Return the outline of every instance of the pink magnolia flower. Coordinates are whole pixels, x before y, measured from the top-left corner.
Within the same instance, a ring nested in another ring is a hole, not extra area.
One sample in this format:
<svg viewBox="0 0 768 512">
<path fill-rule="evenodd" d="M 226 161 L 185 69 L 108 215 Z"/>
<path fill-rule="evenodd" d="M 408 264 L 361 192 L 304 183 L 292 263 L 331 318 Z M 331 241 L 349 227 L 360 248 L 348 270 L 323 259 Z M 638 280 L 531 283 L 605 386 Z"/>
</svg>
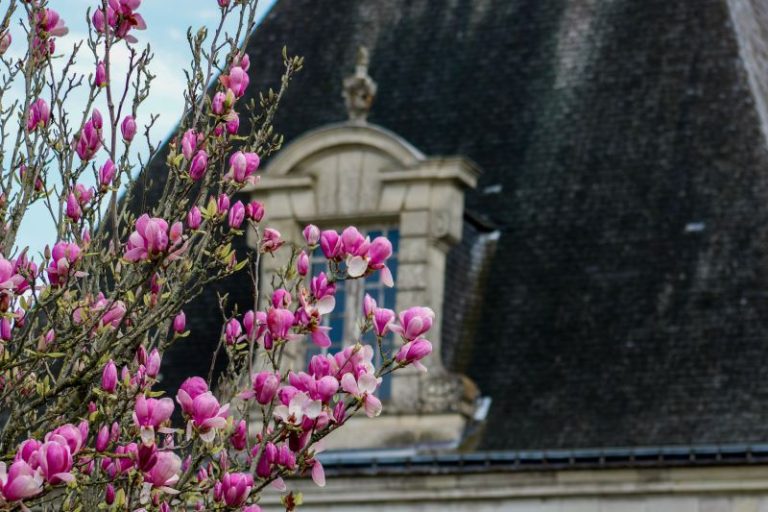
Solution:
<svg viewBox="0 0 768 512">
<path fill-rule="evenodd" d="M 5 32 L 0 38 L 0 55 L 3 55 L 11 45 L 12 39 L 10 32 Z"/>
<path fill-rule="evenodd" d="M 94 82 L 95 86 L 100 88 L 106 86 L 107 82 L 106 71 L 105 63 L 103 61 L 99 61 L 96 68 Z"/>
<path fill-rule="evenodd" d="M 227 416 L 229 405 L 220 406 L 219 402 L 209 390 L 194 398 L 191 405 L 191 420 L 192 424 L 197 430 L 202 440 L 206 442 L 213 442 L 217 430 L 225 427 L 227 423 Z"/>
<path fill-rule="evenodd" d="M 69 448 L 71 455 L 77 455 L 84 445 L 87 439 L 89 425 L 87 421 L 83 421 L 77 426 L 70 424 L 63 425 L 46 434 L 44 441 L 54 441 L 65 445 Z"/>
<path fill-rule="evenodd" d="M 29 438 L 20 444 L 13 461 L 23 460 L 31 465 L 34 464 L 33 469 L 37 468 L 36 454 L 42 444 L 35 439 Z"/>
<path fill-rule="evenodd" d="M 35 131 L 38 128 L 43 128 L 48 125 L 50 118 L 50 109 L 46 101 L 42 98 L 38 98 L 30 105 L 28 113 L 27 126 L 27 130 L 31 132 Z"/>
<path fill-rule="evenodd" d="M 428 340 L 421 338 L 420 337 L 403 345 L 395 356 L 395 360 L 402 365 L 412 364 L 420 370 L 426 372 L 427 368 L 419 361 L 429 355 L 432 351 L 432 345 Z"/>
<path fill-rule="evenodd" d="M 182 153 L 185 159 L 190 160 L 197 148 L 198 140 L 198 135 L 196 131 L 192 129 L 188 129 L 182 137 L 181 142 Z"/>
<path fill-rule="evenodd" d="M 96 126 L 98 122 L 98 118 L 92 118 L 86 122 L 75 142 L 75 148 L 77 153 L 81 160 L 87 161 L 93 158 L 98 150 L 101 148 L 100 129 Z"/>
<path fill-rule="evenodd" d="M 46 481 L 53 485 L 65 482 L 73 481 L 75 477 L 70 472 L 73 465 L 72 455 L 67 445 L 54 441 L 48 441 L 43 444 L 37 452 L 37 460 L 41 474 Z"/>
<path fill-rule="evenodd" d="M 227 323 L 225 327 L 225 340 L 228 345 L 233 345 L 238 342 L 242 334 L 242 327 L 239 321 L 235 318 L 231 318 Z"/>
<path fill-rule="evenodd" d="M 240 67 L 247 72 L 250 68 L 250 59 L 248 54 L 239 52 L 235 56 L 231 65 Z"/>
<path fill-rule="evenodd" d="M 310 285 L 310 289 L 317 302 L 315 304 L 320 315 L 328 314 L 335 309 L 335 296 L 336 288 L 334 283 L 329 282 L 325 273 L 321 272 L 316 276 L 311 279 Z"/>
<path fill-rule="evenodd" d="M 271 403 L 275 396 L 280 385 L 280 377 L 278 373 L 266 371 L 262 371 L 254 375 L 252 381 L 252 389 L 246 391 L 240 394 L 240 398 L 245 399 L 255 398 L 258 403 L 265 405 Z"/>
<path fill-rule="evenodd" d="M 106 11 L 100 8 L 94 13 L 92 20 L 94 28 L 101 33 L 111 32 L 116 38 L 125 39 L 126 42 L 133 43 L 137 42 L 137 39 L 129 33 L 132 29 L 141 30 L 146 29 L 146 24 L 142 16 L 134 11 L 139 7 L 141 0 L 109 0 Z"/>
<path fill-rule="evenodd" d="M 349 226 L 343 230 L 341 237 L 342 249 L 344 253 L 351 257 L 356 256 L 362 256 L 366 254 L 369 246 L 370 246 L 370 241 L 360 233 L 358 229 L 353 226 Z"/>
<path fill-rule="evenodd" d="M 274 252 L 282 246 L 285 242 L 281 238 L 280 232 L 274 229 L 270 228 L 265 228 L 263 234 L 260 248 L 264 252 Z"/>
<path fill-rule="evenodd" d="M 224 473 L 221 478 L 220 483 L 219 501 L 223 501 L 228 507 L 238 507 L 244 504 L 250 493 L 254 483 L 252 475 L 245 473 Z"/>
<path fill-rule="evenodd" d="M 107 190 L 111 184 L 116 174 L 116 167 L 111 159 L 107 159 L 107 161 L 103 164 L 98 173 L 100 189 L 103 192 Z"/>
<path fill-rule="evenodd" d="M 246 217 L 256 222 L 260 222 L 262 220 L 265 211 L 263 205 L 259 202 L 254 200 L 246 205 Z"/>
<path fill-rule="evenodd" d="M 114 503 L 116 495 L 114 486 L 111 484 L 107 484 L 105 492 L 105 502 L 107 505 L 111 505 Z"/>
<path fill-rule="evenodd" d="M 225 93 L 221 92 L 217 92 L 214 96 L 212 100 L 212 109 L 213 113 L 217 115 L 221 115 L 225 114 L 228 109 L 226 105 L 226 97 Z"/>
<path fill-rule="evenodd" d="M 341 238 L 337 232 L 333 230 L 326 230 L 321 232 L 320 241 L 320 246 L 323 253 L 327 259 L 335 260 L 340 258 L 343 251 Z"/>
<path fill-rule="evenodd" d="M 271 308 L 267 314 L 267 326 L 271 334 L 274 339 L 280 339 L 289 340 L 295 338 L 291 333 L 291 328 L 294 323 L 294 314 L 289 310 L 281 308 Z"/>
<path fill-rule="evenodd" d="M 393 323 L 390 327 L 390 330 L 399 334 L 407 340 L 412 341 L 428 331 L 431 327 L 435 317 L 435 314 L 429 307 L 412 307 L 404 311 L 399 314 L 399 325 Z"/>
<path fill-rule="evenodd" d="M 320 239 L 321 234 L 319 229 L 316 225 L 312 224 L 307 224 L 303 230 L 303 235 L 305 240 L 310 247 L 317 245 Z"/>
<path fill-rule="evenodd" d="M 49 35 L 58 37 L 66 35 L 69 31 L 65 24 L 64 20 L 60 18 L 58 12 L 52 9 L 47 8 L 38 12 L 35 25 L 38 30 L 46 33 Z"/>
<path fill-rule="evenodd" d="M 235 97 L 239 98 L 243 96 L 249 84 L 249 78 L 247 72 L 239 66 L 232 66 L 228 75 L 223 75 L 219 78 L 222 85 L 232 91 Z"/>
<path fill-rule="evenodd" d="M 296 468 L 296 459 L 295 455 L 287 445 L 281 445 L 278 450 L 277 460 L 276 461 L 278 465 L 283 467 L 291 471 Z"/>
<path fill-rule="evenodd" d="M 290 400 L 288 405 L 281 404 L 274 408 L 274 416 L 289 425 L 300 426 L 305 418 L 314 419 L 318 417 L 322 409 L 321 401 L 317 400 L 312 400 L 305 392 L 297 392 Z"/>
<path fill-rule="evenodd" d="M 70 192 L 67 198 L 65 212 L 67 217 L 74 222 L 78 222 L 82 216 L 83 212 L 79 202 L 74 192 Z"/>
<path fill-rule="evenodd" d="M 93 122 L 93 126 L 98 130 L 102 130 L 103 126 L 103 119 L 99 109 L 95 108 L 94 107 L 91 117 L 91 121 Z"/>
<path fill-rule="evenodd" d="M 122 138 L 127 142 L 131 142 L 135 136 L 137 129 L 137 125 L 135 120 L 132 115 L 127 115 L 121 123 L 121 130 Z"/>
<path fill-rule="evenodd" d="M 51 253 L 51 260 L 46 270 L 51 286 L 57 286 L 63 284 L 71 269 L 79 261 L 81 250 L 75 243 L 59 242 L 55 244 Z"/>
<path fill-rule="evenodd" d="M 274 291 L 272 295 L 272 303 L 273 307 L 278 308 L 286 308 L 290 306 L 292 299 L 290 292 L 283 288 L 281 288 Z"/>
<path fill-rule="evenodd" d="M 190 163 L 189 172 L 191 178 L 196 181 L 200 180 L 204 175 L 207 169 L 208 159 L 208 153 L 204 150 L 198 150 L 194 157 Z"/>
<path fill-rule="evenodd" d="M 239 451 L 245 449 L 247 445 L 247 425 L 245 420 L 240 420 L 237 424 L 236 428 L 232 434 L 229 439 L 234 449 Z"/>
<path fill-rule="evenodd" d="M 133 417 L 134 422 L 141 430 L 141 437 L 145 444 L 149 445 L 153 443 L 155 430 L 169 420 L 173 412 L 174 406 L 173 401 L 169 398 L 156 399 L 152 398 L 147 399 L 142 393 L 137 398 L 135 403 Z"/>
<path fill-rule="evenodd" d="M 197 206 L 193 206 L 189 211 L 187 217 L 187 224 L 190 229 L 197 230 L 200 226 L 202 222 L 202 217 L 201 212 Z"/>
<path fill-rule="evenodd" d="M 366 238 L 361 241 L 362 236 L 353 228 L 347 228 L 342 236 L 347 254 L 347 270 L 350 277 L 361 277 L 374 270 L 380 270 L 382 283 L 389 287 L 395 286 L 390 269 L 386 266 L 386 261 L 392 254 L 392 245 L 386 237 L 377 237 L 372 243 Z"/>
<path fill-rule="evenodd" d="M 159 451 L 157 455 L 156 463 L 152 466 L 151 470 L 144 475 L 145 482 L 170 494 L 176 494 L 179 492 L 172 488 L 178 482 L 181 471 L 182 461 L 180 457 L 171 451 Z"/>
<path fill-rule="evenodd" d="M 236 111 L 232 110 L 226 117 L 226 123 L 225 125 L 227 133 L 231 135 L 236 135 L 238 132 L 240 124 L 240 120 L 239 115 Z"/>
<path fill-rule="evenodd" d="M 239 229 L 243 222 L 245 217 L 245 209 L 241 201 L 237 201 L 229 210 L 228 223 L 231 229 Z"/>
<path fill-rule="evenodd" d="M 310 360 L 308 367 L 308 371 L 316 378 L 321 378 L 331 374 L 331 363 L 330 359 L 332 359 L 330 355 L 314 355 Z"/>
<path fill-rule="evenodd" d="M 375 308 L 373 315 L 373 323 L 374 331 L 378 337 L 384 337 L 389 331 L 394 322 L 395 314 L 393 310 L 385 308 Z"/>
<path fill-rule="evenodd" d="M 193 412 L 193 402 L 196 397 L 209 391 L 206 381 L 200 377 L 196 376 L 185 379 L 177 393 L 176 399 L 182 408 L 182 411 L 189 416 L 191 416 Z"/>
<path fill-rule="evenodd" d="M 28 463 L 23 460 L 17 460 L 11 464 L 10 468 L 7 468 L 5 462 L 0 462 L 0 490 L 4 499 L 9 502 L 19 501 L 27 498 L 35 496 L 43 491 L 43 478 L 41 474 L 33 469 Z"/>
<path fill-rule="evenodd" d="M 255 312 L 250 310 L 245 313 L 243 320 L 243 325 L 245 329 L 247 339 L 252 342 L 258 339 L 263 335 L 267 328 L 267 314 L 262 311 Z"/>
<path fill-rule="evenodd" d="M 309 258 L 305 251 L 301 251 L 298 257 L 297 256 L 296 267 L 297 273 L 302 276 L 306 276 L 309 270 Z"/>
<path fill-rule="evenodd" d="M 164 219 L 158 218 L 150 218 L 146 213 L 136 220 L 135 231 L 130 235 L 124 256 L 127 261 L 134 262 L 151 259 L 163 254 L 170 249 L 176 248 L 181 241 L 180 231 L 181 229 L 181 224 L 175 225 L 170 234 L 173 244 L 169 246 L 169 237 L 168 224 Z M 179 251 L 170 254 L 172 258 L 177 256 Z"/>
<path fill-rule="evenodd" d="M 223 193 L 218 196 L 216 204 L 217 204 L 217 210 L 219 215 L 227 215 L 230 205 L 230 199 L 228 195 Z"/>
<path fill-rule="evenodd" d="M 101 388 L 106 392 L 111 394 L 115 392 L 117 380 L 117 371 L 115 363 L 110 359 L 103 369 L 101 383 Z"/>
<path fill-rule="evenodd" d="M 390 269 L 386 265 L 386 260 L 392 255 L 393 251 L 391 243 L 386 237 L 377 237 L 371 244 L 368 250 L 368 268 L 372 270 L 380 270 L 381 274 L 382 283 L 389 287 L 394 287 L 394 282 Z"/>
<path fill-rule="evenodd" d="M 146 375 L 151 378 L 156 378 L 159 372 L 161 365 L 162 357 L 158 350 L 155 347 L 150 353 L 148 357 L 147 362 L 145 366 Z"/>
<path fill-rule="evenodd" d="M 378 386 L 381 379 L 377 379 L 372 373 L 363 373 L 356 380 L 352 373 L 346 373 L 341 380 L 342 388 L 348 393 L 362 401 L 366 415 L 370 417 L 378 416 L 382 410 L 382 405 L 380 400 L 373 394 Z"/>
<path fill-rule="evenodd" d="M 180 334 L 185 331 L 186 321 L 186 314 L 182 311 L 175 316 L 173 323 L 173 328 L 176 333 Z"/>
<path fill-rule="evenodd" d="M 376 300 L 367 293 L 366 293 L 363 300 L 363 310 L 364 316 L 368 319 L 372 318 L 377 307 Z"/>
<path fill-rule="evenodd" d="M 258 168 L 260 163 L 260 159 L 257 153 L 237 151 L 230 156 L 229 163 L 230 165 L 229 170 L 225 177 L 238 183 L 254 183 L 252 175 Z"/>
<path fill-rule="evenodd" d="M 265 478 L 271 476 L 272 466 L 277 461 L 278 450 L 274 443 L 270 442 L 265 444 L 264 449 L 257 463 L 256 471 L 256 475 L 261 478 Z M 260 448 L 258 444 L 255 444 L 252 449 L 252 456 L 256 456 Z"/>
<path fill-rule="evenodd" d="M 24 277 L 19 274 L 18 271 L 19 267 L 17 263 L 7 260 L 0 255 L 0 289 L 6 289 L 4 290 L 14 289 L 21 292 L 20 288 L 24 285 L 25 281 Z"/>
<path fill-rule="evenodd" d="M 98 433 L 95 444 L 95 448 L 97 452 L 102 452 L 106 450 L 109 445 L 110 439 L 110 432 L 109 427 L 105 424 L 100 428 Z"/>
</svg>

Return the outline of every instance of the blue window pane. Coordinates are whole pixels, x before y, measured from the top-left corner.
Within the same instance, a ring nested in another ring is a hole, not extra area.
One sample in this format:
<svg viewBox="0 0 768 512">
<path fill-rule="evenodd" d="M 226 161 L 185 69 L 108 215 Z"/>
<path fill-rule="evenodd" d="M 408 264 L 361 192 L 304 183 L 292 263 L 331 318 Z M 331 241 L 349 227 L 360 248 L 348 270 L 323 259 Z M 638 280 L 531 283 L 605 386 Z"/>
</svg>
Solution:
<svg viewBox="0 0 768 512">
<path fill-rule="evenodd" d="M 379 301 L 384 308 L 394 309 L 396 305 L 396 288 L 385 288 L 383 291 L 383 299 Z"/>
<path fill-rule="evenodd" d="M 393 253 L 396 254 L 399 252 L 399 241 L 400 237 L 399 230 L 394 229 L 387 232 L 387 237 L 391 243 L 393 248 Z"/>
<path fill-rule="evenodd" d="M 393 257 L 394 258 L 390 258 L 387 262 L 387 265 L 390 270 L 394 282 L 397 283 L 398 273 L 398 263 L 397 258 Z"/>
</svg>

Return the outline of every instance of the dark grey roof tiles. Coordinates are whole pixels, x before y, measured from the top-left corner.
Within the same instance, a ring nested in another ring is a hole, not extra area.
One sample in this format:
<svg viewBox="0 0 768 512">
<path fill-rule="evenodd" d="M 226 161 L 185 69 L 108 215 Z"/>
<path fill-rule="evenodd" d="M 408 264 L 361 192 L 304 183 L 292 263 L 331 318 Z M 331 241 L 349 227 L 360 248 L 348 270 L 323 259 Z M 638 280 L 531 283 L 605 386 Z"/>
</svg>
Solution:
<svg viewBox="0 0 768 512">
<path fill-rule="evenodd" d="M 448 296 L 484 293 L 447 302 L 443 314 L 448 362 L 474 379 L 484 393 L 493 397 L 483 449 L 537 449 L 699 443 L 756 442 L 768 440 L 768 306 L 766 239 L 768 224 L 768 154 L 726 0 L 669 1 L 663 0 L 592 2 L 549 0 L 280 0 L 257 33 L 250 49 L 253 91 L 278 84 L 281 46 L 306 57 L 306 66 L 287 94 L 275 124 L 291 140 L 307 130 L 346 118 L 339 84 L 352 69 L 357 45 L 371 48 L 371 74 L 380 87 L 370 120 L 399 134 L 428 155 L 463 154 L 479 163 L 484 172 L 477 190 L 467 196 L 467 208 L 489 219 L 501 235 L 492 245 L 477 249 L 478 229 L 468 225 L 464 244 L 454 249 L 449 262 Z M 455 275 L 473 260 L 486 263 L 474 287 Z M 192 325 L 214 312 L 204 305 L 189 318 Z"/>
</svg>

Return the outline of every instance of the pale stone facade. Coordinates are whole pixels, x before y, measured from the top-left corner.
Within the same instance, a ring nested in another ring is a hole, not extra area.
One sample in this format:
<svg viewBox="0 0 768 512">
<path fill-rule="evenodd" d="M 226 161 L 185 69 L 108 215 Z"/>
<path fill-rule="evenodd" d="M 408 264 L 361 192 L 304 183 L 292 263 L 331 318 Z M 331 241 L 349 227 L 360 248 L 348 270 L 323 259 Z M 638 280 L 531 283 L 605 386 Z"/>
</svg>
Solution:
<svg viewBox="0 0 768 512">
<path fill-rule="evenodd" d="M 306 480 L 292 482 L 292 487 L 304 493 L 304 504 L 300 509 L 306 512 L 354 511 L 377 512 L 494 512 L 498 511 L 523 512 L 768 512 L 768 466 L 750 467 L 661 468 L 631 469 L 569 470 L 473 473 L 354 477 L 330 477 L 326 489 L 319 489 Z M 279 501 L 277 493 L 266 493 L 262 504 L 274 507 Z"/>
<path fill-rule="evenodd" d="M 396 289 L 396 309 L 401 310 L 414 305 L 427 306 L 438 312 L 442 310 L 447 250 L 462 238 L 464 190 L 475 186 L 479 171 L 473 163 L 462 157 L 429 158 L 396 135 L 382 128 L 357 120 L 312 130 L 280 152 L 268 166 L 260 183 L 251 191 L 252 197 L 265 203 L 267 225 L 279 230 L 287 241 L 301 243 L 301 230 L 309 221 L 325 228 L 340 229 L 352 224 L 362 229 L 369 226 L 397 228 L 400 235 Z M 388 416 L 372 424 L 364 418 L 354 418 L 343 432 L 345 448 L 408 446 L 417 443 L 457 443 L 463 433 L 465 420 L 472 414 L 477 391 L 469 379 L 447 372 L 440 361 L 440 322 L 436 322 L 428 336 L 435 350 L 425 363 L 431 370 L 425 375 L 410 367 L 393 375 L 391 397 L 384 408 Z M 263 259 L 264 282 L 268 282 L 270 273 L 288 262 L 286 250 L 280 257 Z M 293 368 L 304 367 L 306 344 L 291 344 Z M 353 325 L 345 328 L 345 339 L 354 340 Z M 328 441 L 330 448 L 337 446 L 332 436 Z"/>
</svg>

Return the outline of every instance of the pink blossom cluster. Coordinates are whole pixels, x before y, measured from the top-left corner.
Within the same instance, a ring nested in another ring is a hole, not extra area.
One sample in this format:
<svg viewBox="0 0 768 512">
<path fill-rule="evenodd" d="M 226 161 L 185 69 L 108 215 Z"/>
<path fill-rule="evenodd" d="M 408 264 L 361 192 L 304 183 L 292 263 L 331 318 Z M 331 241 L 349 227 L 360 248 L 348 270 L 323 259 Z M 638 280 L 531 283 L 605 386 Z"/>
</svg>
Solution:
<svg viewBox="0 0 768 512">
<path fill-rule="evenodd" d="M 91 160 L 95 155 L 102 145 L 101 139 L 102 135 L 103 121 L 101 114 L 98 109 L 94 109 L 90 119 L 84 125 L 75 142 L 75 149 L 81 160 L 86 161 Z"/>
<path fill-rule="evenodd" d="M 94 28 L 99 32 L 104 34 L 108 33 L 119 39 L 123 39 L 128 42 L 133 43 L 138 41 L 130 32 L 133 30 L 142 30 L 146 29 L 146 24 L 141 14 L 136 12 L 141 3 L 141 0 L 109 0 L 106 9 L 106 14 L 101 5 L 95 10 L 92 20 Z"/>
<path fill-rule="evenodd" d="M 41 494 L 45 484 L 58 485 L 73 481 L 75 477 L 72 472 L 76 457 L 87 442 L 89 425 L 86 420 L 77 425 L 67 424 L 58 427 L 45 435 L 42 442 L 31 438 L 21 443 L 10 466 L 0 461 L 0 493 L 5 502 L 15 502 Z"/>
<path fill-rule="evenodd" d="M 146 261 L 160 257 L 164 257 L 169 254 L 171 258 L 177 258 L 183 249 L 182 244 L 183 227 L 181 222 L 175 222 L 169 229 L 168 224 L 164 219 L 154 217 L 144 214 L 136 220 L 135 229 L 129 238 L 124 255 L 125 259 L 130 262 Z"/>
<path fill-rule="evenodd" d="M 136 166 L 129 148 L 137 133 L 136 113 L 141 106 L 148 53 L 130 51 L 128 76 L 112 77 L 110 48 L 136 42 L 135 31 L 147 28 L 138 10 L 142 0 L 105 0 L 93 10 L 89 47 L 93 52 L 89 106 L 79 127 L 64 108 L 70 82 L 58 82 L 47 62 L 55 50 L 54 39 L 68 32 L 58 13 L 37 1 L 22 2 L 29 15 L 30 68 L 23 68 L 28 98 L 21 104 L 18 129 L 25 142 L 14 153 L 9 176 L 22 184 L 8 197 L 0 194 L 0 209 L 7 213 L 0 264 L 0 355 L 7 366 L 0 376 L 0 391 L 10 411 L 2 443 L 7 456 L 0 466 L 0 509 L 64 508 L 95 504 L 105 509 L 167 512 L 180 509 L 261 511 L 256 503 L 265 484 L 286 491 L 285 476 L 308 475 L 320 486 L 326 484 L 318 440 L 343 426 L 354 414 L 381 415 L 383 404 L 377 394 L 385 374 L 410 365 L 421 369 L 433 346 L 425 337 L 435 318 L 429 308 L 410 308 L 398 314 L 365 297 L 361 330 L 397 341 L 391 352 L 357 341 L 333 352 L 329 316 L 335 309 L 338 282 L 376 274 L 388 286 L 395 284 L 387 264 L 393 249 L 386 237 L 369 238 L 352 225 L 340 232 L 309 225 L 303 231 L 306 244 L 298 248 L 274 228 L 258 226 L 265 216 L 264 204 L 234 195 L 257 183 L 260 160 L 273 152 L 270 142 L 254 142 L 253 133 L 239 136 L 240 118 L 236 108 L 249 91 L 249 56 L 233 48 L 209 104 L 203 90 L 182 133 L 170 143 L 168 193 L 136 220 L 119 202 L 120 182 Z M 169 397 L 154 387 L 162 380 L 163 350 L 189 334 L 184 306 L 206 285 L 280 251 L 292 252 L 265 304 L 255 298 L 253 309 L 228 313 L 221 330 L 220 354 L 229 364 L 222 388 L 213 385 L 213 367 L 208 379 L 192 375 Z M 36 262 L 12 248 L 18 227 L 15 207 L 24 207 L 43 199 L 57 225 L 56 243 Z M 286 368 L 283 349 L 307 339 L 322 350 L 301 369 Z M 231 242 L 252 227 L 254 260 L 240 262 Z M 217 0 L 222 16 L 248 4 L 243 1 Z M 323 253 L 328 267 L 322 272 L 311 271 L 310 255 Z M 92 106 L 101 94 L 108 96 L 106 116 Z M 12 44 L 10 33 L 0 33 L 0 56 Z M 60 180 L 47 180 L 60 166 Z M 192 78 L 189 99 L 197 94 Z M 148 140 L 153 116 L 144 131 Z"/>
<path fill-rule="evenodd" d="M 332 261 L 345 263 L 348 276 L 355 278 L 365 276 L 377 270 L 381 272 L 381 280 L 386 286 L 393 287 L 394 283 L 390 269 L 386 266 L 386 262 L 392 255 L 393 251 L 391 243 L 386 237 L 380 236 L 371 241 L 369 237 L 362 235 L 356 227 L 350 226 L 343 230 L 341 234 L 334 230 L 328 230 L 320 231 L 315 225 L 307 225 L 303 231 L 306 242 L 311 247 L 319 245 L 325 257 Z"/>
<path fill-rule="evenodd" d="M 57 11 L 49 8 L 43 8 L 32 11 L 30 23 L 34 36 L 33 35 L 31 51 L 34 58 L 45 58 L 55 52 L 55 42 L 54 37 L 58 37 L 66 35 L 69 31 L 63 19 L 61 19 Z"/>
</svg>

